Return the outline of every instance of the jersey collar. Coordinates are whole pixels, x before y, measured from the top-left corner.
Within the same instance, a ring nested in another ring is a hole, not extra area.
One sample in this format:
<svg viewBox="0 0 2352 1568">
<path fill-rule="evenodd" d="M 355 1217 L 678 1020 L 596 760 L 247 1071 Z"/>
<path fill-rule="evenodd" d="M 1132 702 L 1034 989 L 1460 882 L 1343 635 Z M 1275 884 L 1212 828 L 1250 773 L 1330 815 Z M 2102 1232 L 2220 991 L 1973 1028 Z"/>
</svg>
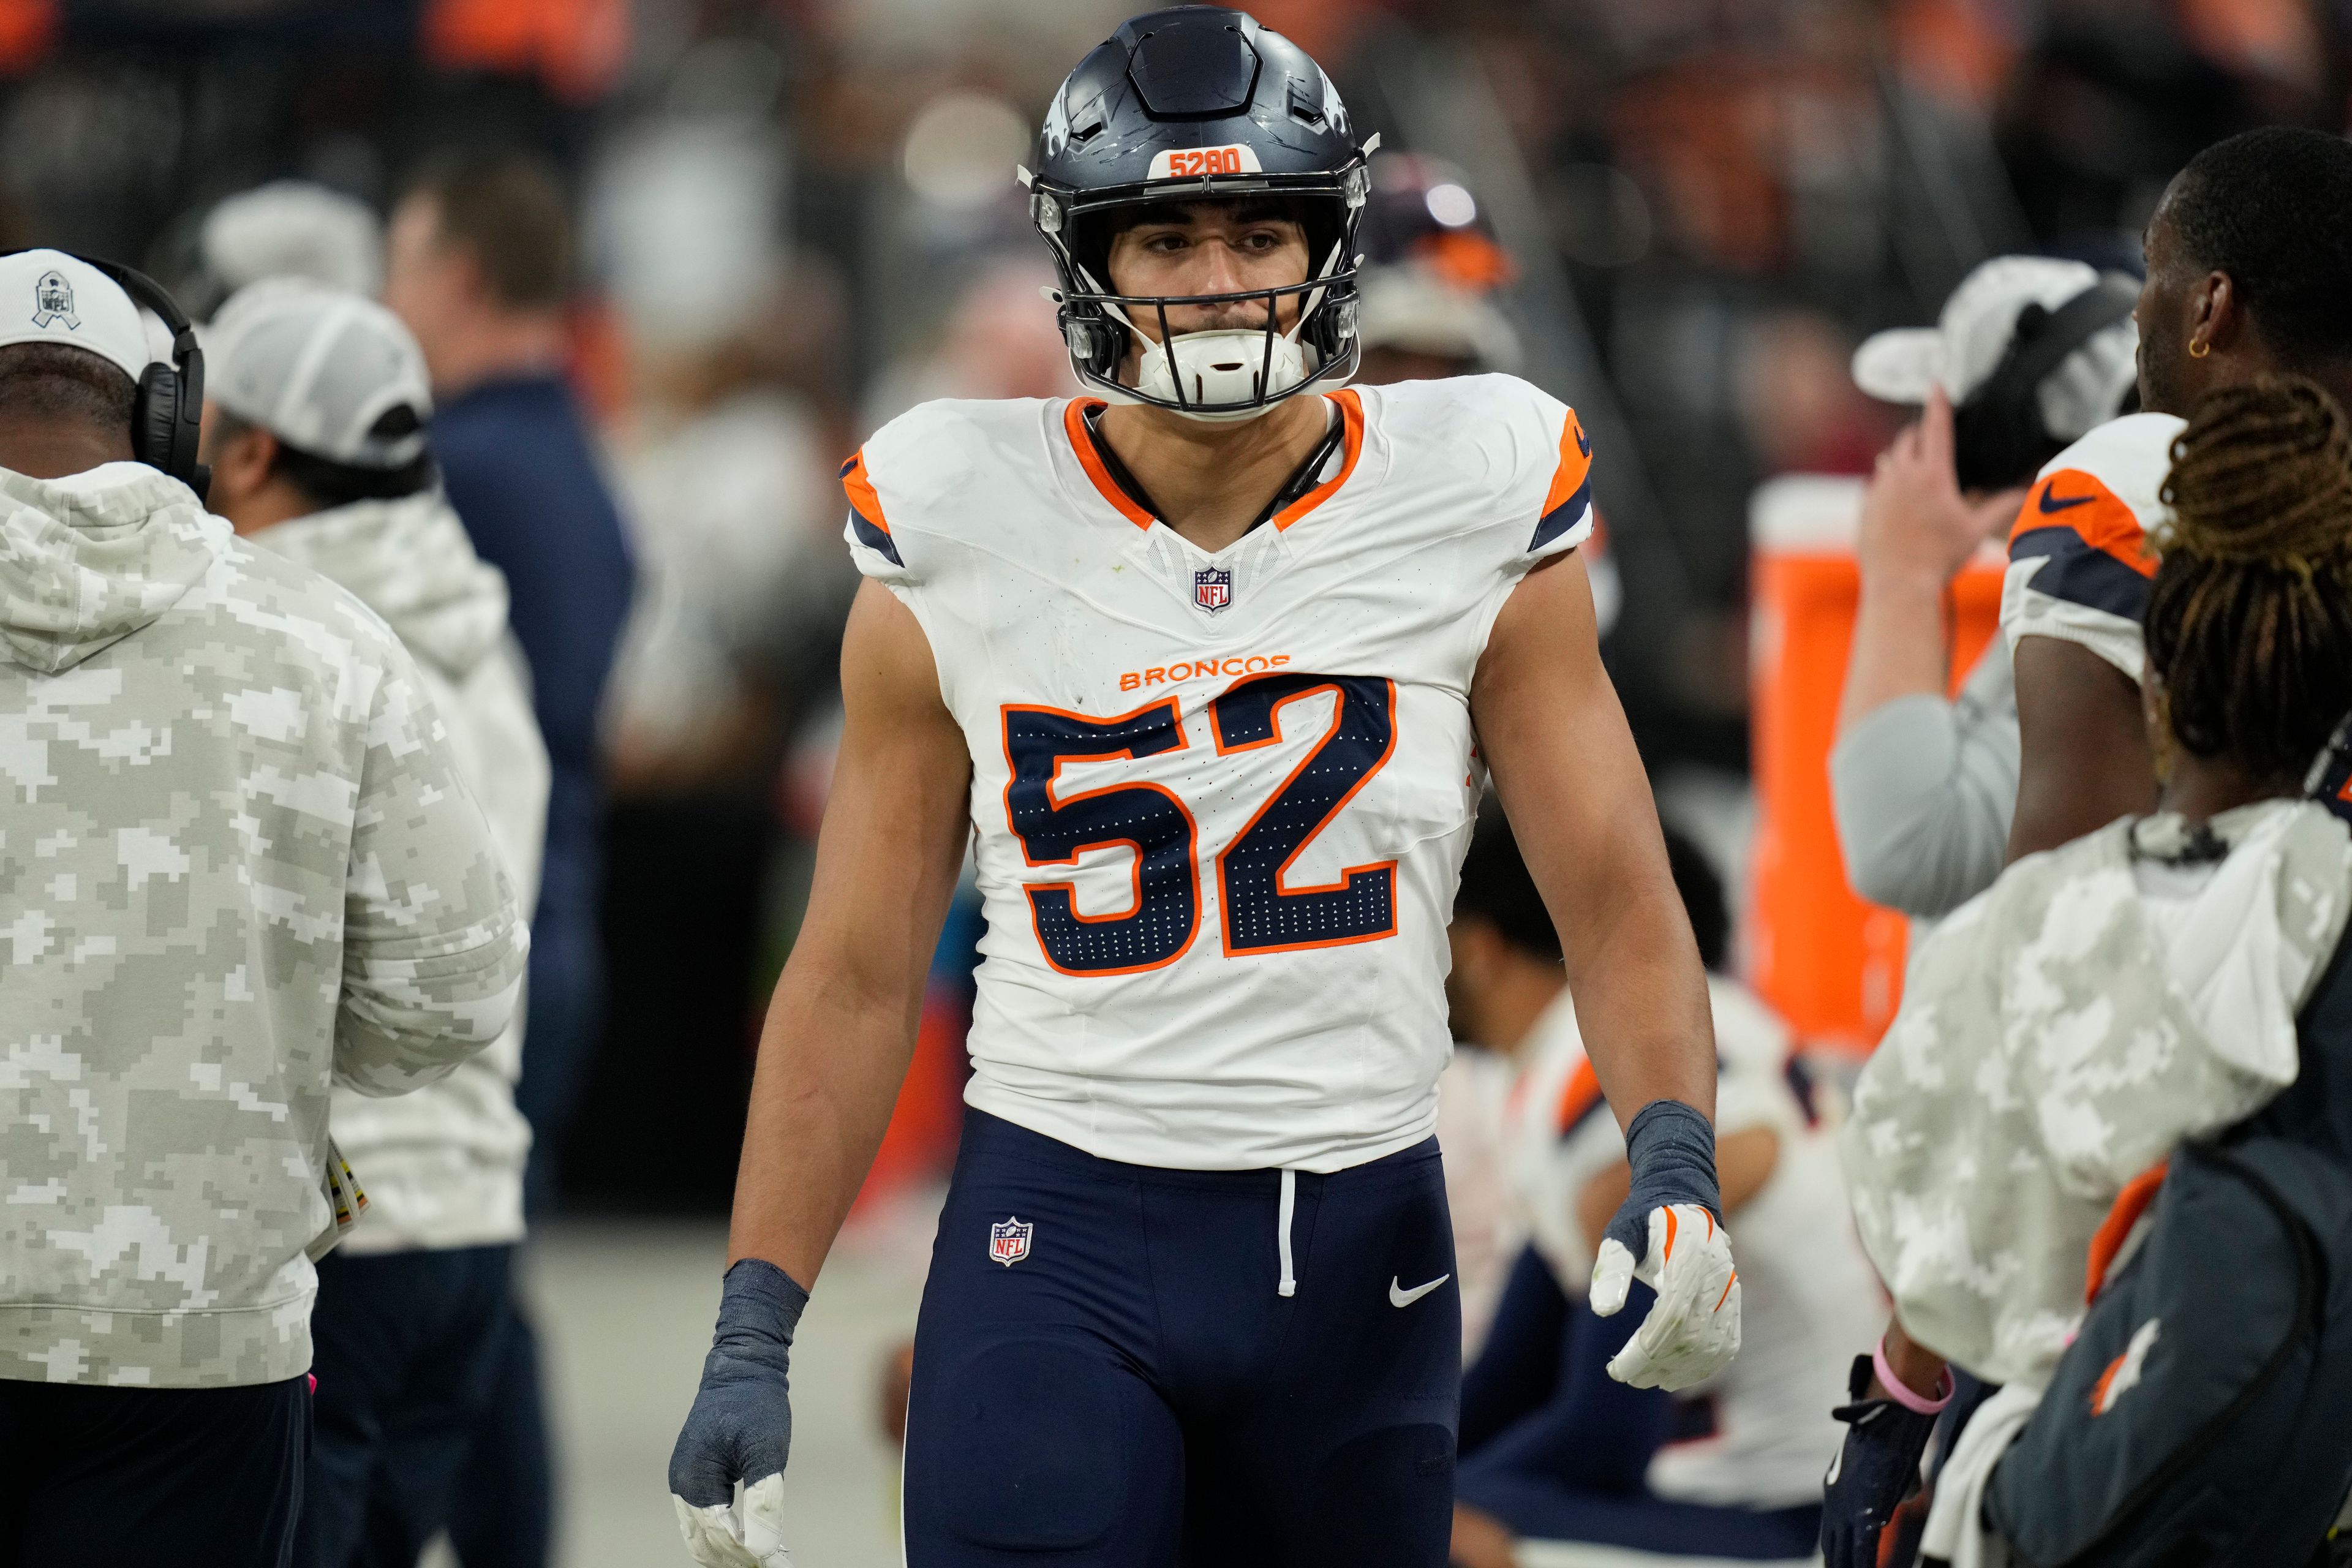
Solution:
<svg viewBox="0 0 2352 1568">
<path fill-rule="evenodd" d="M 1066 443 L 1095 489 L 1106 502 L 1136 527 L 1148 530 L 1158 520 L 1121 485 L 1106 463 L 1086 422 L 1090 412 L 1107 405 L 1101 399 L 1072 398 L 1066 405 L 1063 422 Z M 1344 486 L 1355 469 L 1363 447 L 1364 418 L 1360 394 L 1352 388 L 1326 395 L 1338 408 L 1341 418 L 1342 455 L 1339 468 L 1332 476 L 1279 509 L 1270 520 L 1277 531 L 1285 530 L 1315 510 Z"/>
</svg>

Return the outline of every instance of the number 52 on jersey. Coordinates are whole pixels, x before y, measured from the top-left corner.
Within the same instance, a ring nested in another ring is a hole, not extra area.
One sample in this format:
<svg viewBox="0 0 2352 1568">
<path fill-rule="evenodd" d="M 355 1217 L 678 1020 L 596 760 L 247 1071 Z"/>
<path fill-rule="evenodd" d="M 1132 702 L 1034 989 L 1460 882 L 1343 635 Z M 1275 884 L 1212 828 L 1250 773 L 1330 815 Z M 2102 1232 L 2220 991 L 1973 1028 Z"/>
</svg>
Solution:
<svg viewBox="0 0 2352 1568">
<path fill-rule="evenodd" d="M 1184 955 L 1199 932 L 1202 877 L 1215 877 L 1223 952 L 1231 958 L 1379 940 L 1397 931 L 1393 859 L 1347 868 L 1328 886 L 1291 885 L 1288 868 L 1394 753 L 1395 686 L 1386 679 L 1281 672 L 1242 679 L 1195 714 L 1192 734 L 1173 696 L 1108 720 L 1048 707 L 1012 704 L 1000 710 L 1009 773 L 1003 808 L 1029 867 L 1075 866 L 1083 851 L 1121 846 L 1132 850 L 1132 890 L 1126 910 L 1094 916 L 1079 911 L 1072 881 L 1031 882 L 1024 889 L 1046 962 L 1066 974 L 1114 975 L 1160 968 Z M 1209 744 L 1261 799 L 1244 826 L 1223 847 L 1203 846 L 1192 809 L 1168 785 L 1139 782 L 1075 791 L 1059 787 L 1064 764 L 1157 756 Z M 1285 774 L 1274 756 L 1287 706 L 1325 693 L 1334 705 L 1328 732 Z"/>
</svg>

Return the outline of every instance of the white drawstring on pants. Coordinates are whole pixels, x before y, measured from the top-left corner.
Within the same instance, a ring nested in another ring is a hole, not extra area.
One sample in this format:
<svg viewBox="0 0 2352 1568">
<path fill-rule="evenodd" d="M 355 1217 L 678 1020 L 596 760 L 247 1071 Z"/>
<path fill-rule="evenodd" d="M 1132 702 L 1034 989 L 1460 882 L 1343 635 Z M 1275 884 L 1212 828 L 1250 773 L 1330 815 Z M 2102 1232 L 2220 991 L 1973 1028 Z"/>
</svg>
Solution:
<svg viewBox="0 0 2352 1568">
<path fill-rule="evenodd" d="M 1278 1248 L 1280 1277 L 1277 1290 L 1279 1297 L 1289 1298 L 1295 1296 L 1297 1289 L 1292 1251 L 1292 1229 L 1296 1206 L 1297 1172 L 1286 1167 L 1279 1172 Z"/>
</svg>

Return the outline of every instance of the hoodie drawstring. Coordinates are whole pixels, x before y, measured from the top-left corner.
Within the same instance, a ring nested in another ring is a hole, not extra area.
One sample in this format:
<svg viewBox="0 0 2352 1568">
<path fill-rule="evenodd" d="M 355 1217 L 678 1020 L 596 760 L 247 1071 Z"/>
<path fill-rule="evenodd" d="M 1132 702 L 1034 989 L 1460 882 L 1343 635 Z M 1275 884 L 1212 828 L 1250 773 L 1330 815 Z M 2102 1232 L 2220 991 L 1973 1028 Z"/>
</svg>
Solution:
<svg viewBox="0 0 2352 1568">
<path fill-rule="evenodd" d="M 1285 1167 L 1280 1173 L 1277 1237 L 1280 1276 L 1276 1293 L 1283 1298 L 1294 1297 L 1297 1291 L 1292 1248 L 1292 1231 L 1296 1208 L 1297 1172 Z"/>
</svg>

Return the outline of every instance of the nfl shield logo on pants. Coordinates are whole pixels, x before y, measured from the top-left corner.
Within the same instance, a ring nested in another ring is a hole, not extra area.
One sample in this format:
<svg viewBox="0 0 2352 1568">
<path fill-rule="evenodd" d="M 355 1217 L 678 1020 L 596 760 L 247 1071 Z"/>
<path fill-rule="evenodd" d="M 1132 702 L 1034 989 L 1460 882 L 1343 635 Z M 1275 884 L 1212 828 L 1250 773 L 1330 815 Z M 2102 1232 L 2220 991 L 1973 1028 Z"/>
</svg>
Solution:
<svg viewBox="0 0 2352 1568">
<path fill-rule="evenodd" d="M 1213 613 L 1226 607 L 1232 601 L 1232 574 L 1229 570 L 1217 568 L 1203 568 L 1194 572 L 1194 597 L 1197 606 Z"/>
<path fill-rule="evenodd" d="M 1009 1216 L 1005 1221 L 992 1223 L 990 1229 L 990 1258 L 1001 1265 L 1009 1267 L 1028 1256 L 1034 1225 Z"/>
</svg>

